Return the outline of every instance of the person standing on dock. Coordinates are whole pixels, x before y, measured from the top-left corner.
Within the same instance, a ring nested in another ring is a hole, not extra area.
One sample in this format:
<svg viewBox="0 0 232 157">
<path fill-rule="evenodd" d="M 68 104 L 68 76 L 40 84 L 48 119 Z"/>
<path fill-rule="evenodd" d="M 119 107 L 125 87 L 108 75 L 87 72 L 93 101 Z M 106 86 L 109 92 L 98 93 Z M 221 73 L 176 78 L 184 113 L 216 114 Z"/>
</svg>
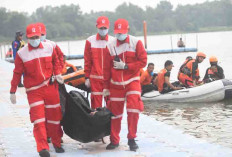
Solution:
<svg viewBox="0 0 232 157">
<path fill-rule="evenodd" d="M 23 46 L 24 48 L 25 42 L 21 39 L 23 39 L 23 34 L 25 34 L 21 31 L 17 31 L 15 36 L 15 40 L 12 42 L 13 56 L 14 61 L 16 57 L 16 55 L 19 49 L 20 50 Z M 22 79 L 21 79 L 18 85 L 18 87 L 24 87 L 24 85 L 22 83 Z"/>
<path fill-rule="evenodd" d="M 126 107 L 127 109 L 128 133 L 127 137 L 129 146 L 131 151 L 135 151 L 139 148 L 135 141 L 137 130 L 138 121 L 140 112 L 143 111 L 143 103 L 141 99 L 140 71 L 140 69 L 145 67 L 147 63 L 147 54 L 143 45 L 142 42 L 135 37 L 130 35 L 128 35 L 129 27 L 128 21 L 124 19 L 119 19 L 115 21 L 114 28 L 115 39 L 108 43 L 106 51 L 106 55 L 105 64 L 103 69 L 104 81 L 104 86 L 103 95 L 106 96 L 110 95 L 110 103 L 108 106 L 109 110 L 113 113 L 111 120 L 111 132 L 110 139 L 111 143 L 105 148 L 108 150 L 114 149 L 119 146 L 120 139 L 119 135 L 121 128 L 121 122 L 123 114 L 125 100 L 127 105 Z"/>
<path fill-rule="evenodd" d="M 107 43 L 111 40 L 112 40 L 113 37 L 109 36 L 108 33 L 109 28 L 110 24 L 108 18 L 104 16 L 99 16 L 96 22 L 96 26 L 98 30 L 98 34 L 90 36 L 86 41 L 84 55 L 84 64 L 85 80 L 85 84 L 87 88 L 91 88 L 91 106 L 94 110 L 95 109 L 99 107 L 102 107 L 102 102 L 103 82 L 103 67 L 105 67 L 105 61 L 106 63 L 105 56 L 105 51 Z"/>
<path fill-rule="evenodd" d="M 217 57 L 213 56 L 212 55 L 209 59 L 209 60 L 211 67 L 209 67 L 206 71 L 203 81 L 206 83 L 221 79 L 224 79 L 225 77 L 223 68 L 218 65 L 218 61 Z"/>
<path fill-rule="evenodd" d="M 59 70 L 59 66 L 57 54 L 55 50 L 51 44 L 40 41 L 41 32 L 39 28 L 36 24 L 29 24 L 26 29 L 26 35 L 28 39 L 28 44 L 17 52 L 15 62 L 15 67 L 13 75 L 13 78 L 11 82 L 10 97 L 11 102 L 14 104 L 16 103 L 16 95 L 17 85 L 19 82 L 23 72 L 24 72 L 24 84 L 26 89 L 27 97 L 30 108 L 30 119 L 33 124 L 34 122 L 34 129 L 33 131 L 37 146 L 37 150 L 41 157 L 50 157 L 49 148 L 47 141 L 47 134 L 51 137 L 54 148 L 57 153 L 62 153 L 65 151 L 61 146 L 61 131 L 60 121 L 62 117 L 59 95 L 58 90 L 58 83 L 63 84 L 64 82 Z M 54 74 L 55 76 L 55 81 L 50 78 Z"/>
<path fill-rule="evenodd" d="M 200 85 L 199 78 L 200 78 L 199 73 L 198 64 L 202 62 L 203 62 L 206 57 L 206 55 L 202 52 L 198 52 L 196 56 L 196 59 L 193 59 L 186 62 L 182 65 L 179 71 L 178 78 L 181 83 L 186 87 L 193 87 L 198 85 L 199 83 Z"/>
</svg>

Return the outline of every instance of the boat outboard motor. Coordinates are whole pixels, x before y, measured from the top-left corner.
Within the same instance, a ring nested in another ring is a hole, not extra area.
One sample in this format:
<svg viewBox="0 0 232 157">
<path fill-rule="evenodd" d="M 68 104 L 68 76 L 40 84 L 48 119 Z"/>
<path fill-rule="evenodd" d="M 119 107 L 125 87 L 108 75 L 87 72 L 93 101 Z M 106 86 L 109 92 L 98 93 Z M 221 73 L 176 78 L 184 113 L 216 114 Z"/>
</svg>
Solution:
<svg viewBox="0 0 232 157">
<path fill-rule="evenodd" d="M 232 80 L 223 79 L 222 81 L 225 89 L 225 99 L 232 98 Z"/>
<path fill-rule="evenodd" d="M 61 93 L 66 95 L 64 97 L 66 98 L 65 104 L 62 105 L 65 106 L 65 111 L 61 124 L 63 125 L 63 129 L 66 134 L 73 139 L 83 143 L 91 142 L 96 140 L 101 139 L 106 136 L 110 135 L 111 125 L 111 117 L 112 115 L 110 111 L 106 108 L 98 108 L 96 114 L 92 115 L 89 114 L 95 110 L 91 109 L 88 101 L 80 92 L 76 91 L 71 91 L 68 93 L 64 91 Z"/>
</svg>

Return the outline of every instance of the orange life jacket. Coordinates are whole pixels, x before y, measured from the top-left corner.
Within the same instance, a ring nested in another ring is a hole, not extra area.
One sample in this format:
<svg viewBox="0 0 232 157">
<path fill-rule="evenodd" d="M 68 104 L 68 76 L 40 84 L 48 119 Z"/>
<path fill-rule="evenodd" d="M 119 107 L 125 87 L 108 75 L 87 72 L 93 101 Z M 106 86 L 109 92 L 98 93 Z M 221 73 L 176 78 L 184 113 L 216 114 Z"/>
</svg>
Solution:
<svg viewBox="0 0 232 157">
<path fill-rule="evenodd" d="M 196 78 L 200 79 L 199 78 L 199 69 L 197 68 L 195 72 L 192 71 L 192 68 L 193 62 L 197 61 L 194 59 L 189 61 L 187 62 L 186 60 L 184 64 L 185 64 L 180 70 L 180 72 L 185 74 L 189 76 L 191 79 L 193 75 L 193 73 L 197 73 L 196 74 Z"/>
<path fill-rule="evenodd" d="M 157 84 L 156 84 L 158 87 L 159 92 L 160 92 L 164 89 L 163 88 L 165 81 L 165 76 L 164 76 L 167 71 L 166 69 L 162 69 L 158 74 L 157 79 Z"/>
</svg>

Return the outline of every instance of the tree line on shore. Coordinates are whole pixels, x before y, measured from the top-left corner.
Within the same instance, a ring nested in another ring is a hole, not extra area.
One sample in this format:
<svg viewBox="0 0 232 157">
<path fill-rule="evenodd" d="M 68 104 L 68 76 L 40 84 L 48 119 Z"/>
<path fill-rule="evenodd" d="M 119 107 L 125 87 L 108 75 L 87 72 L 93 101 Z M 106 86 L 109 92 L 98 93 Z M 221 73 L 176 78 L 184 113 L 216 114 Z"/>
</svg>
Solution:
<svg viewBox="0 0 232 157">
<path fill-rule="evenodd" d="M 143 29 L 143 20 L 147 21 L 148 34 L 155 34 L 177 32 L 194 32 L 212 30 L 209 28 L 220 28 L 218 29 L 232 28 L 232 5 L 231 0 L 216 0 L 218 1 L 205 2 L 200 4 L 190 5 L 179 5 L 174 9 L 172 4 L 168 1 L 162 1 L 156 6 L 147 6 L 145 10 L 138 6 L 130 3 L 123 3 L 116 8 L 114 12 L 107 11 L 84 13 L 82 13 L 81 8 L 77 5 L 72 4 L 70 5 L 62 5 L 58 7 L 54 7 L 48 6 L 39 8 L 30 15 L 20 12 L 9 11 L 5 8 L 0 8 L 0 42 L 9 41 L 13 40 L 17 30 L 25 31 L 27 24 L 37 22 L 43 22 L 47 28 L 47 38 L 54 40 L 66 40 L 83 38 L 96 33 L 96 18 L 103 15 L 109 18 L 111 25 L 109 32 L 113 32 L 113 24 L 116 19 L 120 18 L 124 18 L 129 21 L 130 29 L 130 34 L 135 35 L 142 35 Z"/>
</svg>

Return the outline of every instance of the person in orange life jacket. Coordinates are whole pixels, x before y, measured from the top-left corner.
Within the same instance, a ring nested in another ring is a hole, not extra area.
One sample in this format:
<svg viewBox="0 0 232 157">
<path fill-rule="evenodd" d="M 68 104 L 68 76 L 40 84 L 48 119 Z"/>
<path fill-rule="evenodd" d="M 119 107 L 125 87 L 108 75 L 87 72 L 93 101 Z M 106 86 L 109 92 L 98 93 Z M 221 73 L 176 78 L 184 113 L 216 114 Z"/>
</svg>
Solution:
<svg viewBox="0 0 232 157">
<path fill-rule="evenodd" d="M 187 63 L 193 59 L 192 56 L 187 56 L 185 61 L 181 66 L 178 73 L 177 79 L 179 80 L 180 72 L 182 70 L 187 70 L 182 68 L 187 64 Z"/>
<path fill-rule="evenodd" d="M 41 35 L 40 40 L 43 42 L 47 42 L 51 43 L 54 48 L 56 51 L 58 57 L 59 63 L 59 70 L 62 71 L 64 66 L 63 57 L 64 55 L 62 51 L 58 45 L 53 41 L 46 39 L 46 33 L 47 35 L 46 30 L 46 28 L 44 24 L 45 23 L 36 23 L 41 30 Z"/>
<path fill-rule="evenodd" d="M 135 141 L 137 130 L 138 121 L 140 112 L 143 111 L 143 103 L 141 99 L 140 69 L 145 67 L 147 63 L 147 54 L 143 45 L 142 42 L 135 37 L 130 35 L 128 35 L 129 27 L 128 21 L 124 19 L 117 19 L 114 24 L 114 33 L 116 37 L 112 41 L 107 44 L 106 53 L 105 65 L 103 68 L 104 82 L 104 86 L 103 95 L 106 96 L 110 95 L 110 103 L 108 106 L 109 110 L 115 115 L 111 118 L 111 127 L 110 144 L 107 145 L 106 149 L 109 150 L 117 148 L 119 145 L 120 139 L 119 135 L 121 128 L 121 122 L 123 114 L 123 110 L 125 101 L 127 101 L 127 109 L 128 133 L 127 137 L 129 146 L 131 151 L 135 151 L 139 148 Z"/>
<path fill-rule="evenodd" d="M 67 73 L 67 67 L 72 67 L 72 68 L 74 72 L 77 71 L 77 68 L 73 65 L 67 62 L 66 60 L 66 56 L 64 54 L 63 60 L 64 64 L 61 74 L 62 72 L 62 76 L 63 75 Z"/>
<path fill-rule="evenodd" d="M 158 91 L 162 94 L 170 92 L 170 91 L 182 89 L 181 87 L 176 87 L 172 84 L 170 82 L 170 75 L 171 71 L 174 66 L 173 67 L 173 62 L 169 60 L 167 60 L 164 65 L 164 69 L 163 69 L 159 72 L 157 78 L 156 76 L 155 82 L 158 88 Z"/>
<path fill-rule="evenodd" d="M 199 84 L 200 84 L 199 77 L 200 79 L 199 73 L 198 64 L 202 62 L 203 62 L 203 61 L 206 57 L 206 55 L 202 52 L 198 52 L 196 58 L 196 59 L 191 60 L 187 62 L 182 65 L 179 72 L 179 76 L 178 78 L 181 83 L 186 87 L 195 86 Z"/>
<path fill-rule="evenodd" d="M 8 50 L 5 57 L 7 58 L 11 58 L 13 54 L 12 48 L 8 48 L 10 49 Z"/>
<path fill-rule="evenodd" d="M 28 39 L 28 44 L 18 51 L 16 55 L 15 63 L 15 67 L 11 83 L 10 96 L 11 103 L 16 104 L 16 97 L 15 93 L 17 89 L 17 85 L 19 82 L 23 72 L 24 72 L 24 84 L 26 89 L 27 97 L 30 108 L 30 119 L 33 124 L 34 122 L 34 128 L 33 132 L 37 146 L 37 150 L 40 156 L 45 157 L 50 156 L 49 151 L 49 146 L 47 142 L 47 132 L 48 130 L 48 135 L 52 138 L 52 142 L 56 152 L 61 154 L 65 150 L 61 147 L 60 122 L 62 117 L 58 90 L 58 86 L 57 82 L 63 84 L 64 82 L 59 70 L 58 59 L 55 50 L 50 43 L 45 43 L 40 41 L 41 34 L 40 30 L 36 24 L 29 24 L 26 29 L 26 35 Z M 53 73 L 56 81 L 50 84 L 49 81 Z"/>
<path fill-rule="evenodd" d="M 91 88 L 91 108 L 95 109 L 99 107 L 102 107 L 102 103 L 103 81 L 103 67 L 105 67 L 105 61 L 106 63 L 105 56 L 105 51 L 107 43 L 111 40 L 112 40 L 113 37 L 108 35 L 109 26 L 110 26 L 109 20 L 106 16 L 101 16 L 97 18 L 96 25 L 98 32 L 96 35 L 93 35 L 89 37 L 86 41 L 84 53 L 84 63 L 85 81 L 85 85 L 87 88 Z M 106 97 L 105 99 L 106 103 L 108 100 Z"/>
<path fill-rule="evenodd" d="M 147 70 L 141 75 L 140 80 L 141 85 L 142 89 L 142 94 L 140 95 L 142 95 L 147 92 L 149 92 L 153 90 L 157 90 L 157 89 L 156 85 L 153 84 L 153 80 L 155 80 L 155 77 L 158 75 L 153 73 L 154 68 L 154 64 L 153 63 L 149 63 L 147 67 Z"/>
<path fill-rule="evenodd" d="M 203 81 L 206 83 L 221 79 L 224 79 L 225 78 L 223 69 L 218 64 L 218 60 L 215 56 L 211 56 L 209 59 L 211 67 L 209 67 L 206 71 Z"/>
</svg>

